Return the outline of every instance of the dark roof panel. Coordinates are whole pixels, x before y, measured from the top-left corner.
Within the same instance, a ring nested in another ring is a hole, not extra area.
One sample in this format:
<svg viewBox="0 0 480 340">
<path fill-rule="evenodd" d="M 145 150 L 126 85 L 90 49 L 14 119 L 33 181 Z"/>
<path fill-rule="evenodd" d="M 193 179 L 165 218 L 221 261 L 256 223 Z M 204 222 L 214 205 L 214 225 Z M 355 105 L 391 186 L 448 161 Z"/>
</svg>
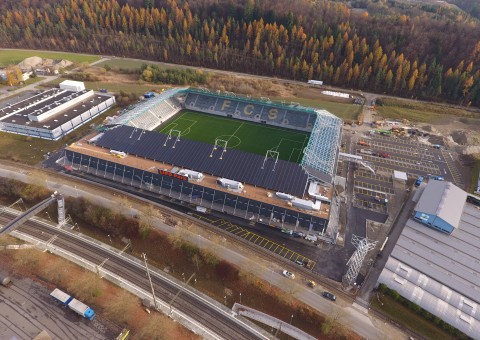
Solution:
<svg viewBox="0 0 480 340">
<path fill-rule="evenodd" d="M 298 196 L 303 196 L 308 177 L 302 167 L 298 164 L 278 159 L 277 165 L 272 159 L 267 160 L 263 168 L 264 156 L 245 152 L 229 148 L 222 156 L 222 148 L 213 149 L 213 145 L 181 138 L 178 142 L 175 136 L 167 140 L 168 136 L 157 132 L 141 130 L 128 126 L 118 126 L 105 132 L 103 136 L 96 142 L 98 146 L 124 152 L 142 157 L 159 161 L 177 166 L 239 181 L 253 185 Z"/>
</svg>

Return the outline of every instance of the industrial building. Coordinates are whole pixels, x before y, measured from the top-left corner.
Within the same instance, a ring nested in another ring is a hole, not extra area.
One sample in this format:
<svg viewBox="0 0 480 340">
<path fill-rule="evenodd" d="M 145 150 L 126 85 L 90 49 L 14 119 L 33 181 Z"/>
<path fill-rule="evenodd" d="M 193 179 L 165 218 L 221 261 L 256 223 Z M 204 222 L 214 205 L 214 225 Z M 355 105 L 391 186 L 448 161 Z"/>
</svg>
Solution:
<svg viewBox="0 0 480 340">
<path fill-rule="evenodd" d="M 467 201 L 467 193 L 450 183 L 430 180 L 422 194 L 415 208 L 414 217 L 408 220 L 377 282 L 382 283 L 395 290 L 401 295 L 473 338 L 480 340 L 480 209 Z"/>
<path fill-rule="evenodd" d="M 86 90 L 82 82 L 63 81 L 59 88 L 55 88 L 39 92 L 33 92 L 25 96 L 20 97 L 16 100 L 0 104 L 0 131 L 51 140 L 58 140 L 69 133 L 91 120 L 112 106 L 115 102 L 115 97 L 103 94 L 97 94 L 90 90 Z"/>
<path fill-rule="evenodd" d="M 451 234 L 454 229 L 459 225 L 463 210 L 463 205 L 466 204 L 467 193 L 450 182 L 434 180 L 430 180 L 416 206 L 415 209 L 414 219 L 427 226 L 446 233 Z"/>
</svg>

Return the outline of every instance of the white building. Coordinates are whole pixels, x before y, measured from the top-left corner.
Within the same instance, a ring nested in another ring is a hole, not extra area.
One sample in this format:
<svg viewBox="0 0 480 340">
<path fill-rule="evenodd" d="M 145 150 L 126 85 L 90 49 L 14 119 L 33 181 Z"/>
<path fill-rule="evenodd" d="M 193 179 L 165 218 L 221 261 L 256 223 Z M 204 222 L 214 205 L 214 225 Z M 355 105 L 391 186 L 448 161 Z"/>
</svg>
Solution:
<svg viewBox="0 0 480 340">
<path fill-rule="evenodd" d="M 60 88 L 61 89 L 73 91 L 80 91 L 85 90 L 85 86 L 83 82 L 69 80 L 65 80 L 59 84 Z"/>
</svg>

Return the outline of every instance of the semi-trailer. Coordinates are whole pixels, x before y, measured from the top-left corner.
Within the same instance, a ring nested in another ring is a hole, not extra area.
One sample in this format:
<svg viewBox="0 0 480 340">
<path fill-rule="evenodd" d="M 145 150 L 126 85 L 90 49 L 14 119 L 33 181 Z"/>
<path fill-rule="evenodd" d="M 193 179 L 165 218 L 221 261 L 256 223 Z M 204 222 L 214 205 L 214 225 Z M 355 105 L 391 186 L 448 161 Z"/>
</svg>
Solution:
<svg viewBox="0 0 480 340">
<path fill-rule="evenodd" d="M 60 303 L 64 306 L 68 306 L 72 310 L 83 317 L 89 320 L 93 320 L 95 316 L 94 311 L 89 307 L 83 303 L 57 288 L 49 294 L 54 300 Z"/>
</svg>

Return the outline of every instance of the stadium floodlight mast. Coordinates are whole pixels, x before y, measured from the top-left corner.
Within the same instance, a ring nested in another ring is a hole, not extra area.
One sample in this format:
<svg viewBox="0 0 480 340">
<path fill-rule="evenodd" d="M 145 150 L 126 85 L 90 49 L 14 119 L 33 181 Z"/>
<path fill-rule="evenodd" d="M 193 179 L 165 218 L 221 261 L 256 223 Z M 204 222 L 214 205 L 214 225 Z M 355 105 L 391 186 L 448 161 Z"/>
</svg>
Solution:
<svg viewBox="0 0 480 340">
<path fill-rule="evenodd" d="M 223 158 L 223 154 L 228 151 L 227 150 L 228 140 L 224 140 L 219 138 L 216 138 L 215 141 L 213 148 L 211 152 L 210 157 L 211 159 L 213 156 L 213 152 L 217 150 L 217 148 L 221 148 L 222 150 L 222 152 L 219 158 L 221 161 Z"/>
<path fill-rule="evenodd" d="M 136 132 L 137 128 L 135 127 L 131 134 L 129 138 L 132 138 L 133 134 Z"/>
<path fill-rule="evenodd" d="M 172 135 L 173 137 L 177 136 L 176 137 L 175 141 L 172 147 L 174 149 L 176 144 L 179 140 L 180 142 L 181 132 L 182 131 L 178 130 L 171 129 L 168 134 L 166 141 L 165 139 L 164 147 L 167 146 L 167 141 L 171 139 L 172 139 Z"/>
<path fill-rule="evenodd" d="M 278 161 L 279 156 L 279 152 L 275 150 L 271 149 L 269 150 L 267 150 L 263 163 L 261 169 L 264 169 L 264 166 L 267 160 L 268 159 L 270 158 L 275 160 L 274 166 L 272 170 L 273 171 L 275 171 L 275 168 Z"/>
</svg>

